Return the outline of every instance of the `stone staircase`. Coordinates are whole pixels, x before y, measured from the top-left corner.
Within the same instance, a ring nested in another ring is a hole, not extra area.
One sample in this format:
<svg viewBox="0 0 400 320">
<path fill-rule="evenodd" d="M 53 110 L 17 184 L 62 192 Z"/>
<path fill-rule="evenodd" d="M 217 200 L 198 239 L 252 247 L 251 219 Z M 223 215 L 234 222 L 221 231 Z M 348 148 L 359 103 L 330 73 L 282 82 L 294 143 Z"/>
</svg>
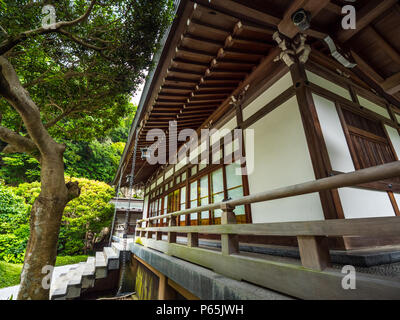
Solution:
<svg viewBox="0 0 400 320">
<path fill-rule="evenodd" d="M 96 283 L 96 280 L 107 278 L 108 274 L 108 271 L 114 270 L 118 270 L 120 266 L 120 262 L 123 252 L 123 246 L 121 243 L 113 242 L 111 247 L 105 247 L 102 252 L 96 252 L 96 257 L 89 257 L 86 262 L 80 262 L 77 266 L 73 267 L 66 273 L 59 274 L 59 277 L 53 280 L 50 290 L 50 300 L 66 300 L 79 298 L 84 290 L 95 287 Z M 129 246 L 127 248 L 129 251 Z"/>
</svg>

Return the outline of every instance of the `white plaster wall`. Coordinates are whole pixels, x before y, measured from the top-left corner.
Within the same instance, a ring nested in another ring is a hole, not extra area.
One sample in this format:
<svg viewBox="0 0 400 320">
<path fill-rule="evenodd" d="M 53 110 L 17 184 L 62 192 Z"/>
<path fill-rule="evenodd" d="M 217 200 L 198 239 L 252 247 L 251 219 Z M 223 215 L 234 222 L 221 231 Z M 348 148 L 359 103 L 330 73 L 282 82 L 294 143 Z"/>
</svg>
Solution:
<svg viewBox="0 0 400 320">
<path fill-rule="evenodd" d="M 343 172 L 351 172 L 355 170 L 354 166 L 348 146 L 336 108 L 334 102 L 317 95 L 312 94 L 314 102 L 321 126 L 323 132 L 323 136 L 325 141 L 333 170 Z"/>
<path fill-rule="evenodd" d="M 255 145 L 254 163 L 255 167 L 254 172 L 249 175 L 249 186 L 251 194 L 308 181 L 316 179 L 314 174 L 296 97 L 294 97 L 252 125 L 249 129 L 254 129 Z M 321 203 L 318 193 L 306 195 L 252 204 L 252 213 L 253 223 L 322 220 L 324 219 Z"/>
<path fill-rule="evenodd" d="M 391 126 L 385 125 L 385 127 L 386 129 L 392 144 L 395 150 L 397 157 L 397 159 L 400 155 L 400 136 L 397 130 Z"/>
<path fill-rule="evenodd" d="M 333 102 L 317 95 L 313 95 L 314 103 L 316 108 L 324 138 L 333 170 L 344 172 L 350 172 L 355 170 L 349 149 L 344 134 L 337 111 Z M 386 192 L 375 191 L 356 188 L 343 188 L 339 190 L 340 198 L 344 212 L 345 218 L 362 218 L 371 217 L 394 216 L 394 212 L 389 198 Z M 400 147 L 400 138 L 398 141 L 398 147 Z"/>
<path fill-rule="evenodd" d="M 306 74 L 309 81 L 320 86 L 321 87 L 332 92 L 349 100 L 352 100 L 350 95 L 349 90 L 346 89 L 314 73 L 307 70 L 306 69 Z"/>
<path fill-rule="evenodd" d="M 282 77 L 275 83 L 258 97 L 249 105 L 243 110 L 243 116 L 244 120 L 246 120 L 255 113 L 262 108 L 267 104 L 280 95 L 280 94 L 293 85 L 292 77 L 289 71 L 287 74 Z"/>
<path fill-rule="evenodd" d="M 376 113 L 385 117 L 386 118 L 390 119 L 390 116 L 386 108 L 383 107 L 374 103 L 373 102 L 362 97 L 358 95 L 359 104 L 364 107 Z"/>
<path fill-rule="evenodd" d="M 363 189 L 351 188 L 343 188 L 338 190 L 340 198 L 344 212 L 345 218 L 364 218 L 377 217 L 394 216 L 395 214 L 388 195 L 385 191 L 376 191 Z"/>
</svg>

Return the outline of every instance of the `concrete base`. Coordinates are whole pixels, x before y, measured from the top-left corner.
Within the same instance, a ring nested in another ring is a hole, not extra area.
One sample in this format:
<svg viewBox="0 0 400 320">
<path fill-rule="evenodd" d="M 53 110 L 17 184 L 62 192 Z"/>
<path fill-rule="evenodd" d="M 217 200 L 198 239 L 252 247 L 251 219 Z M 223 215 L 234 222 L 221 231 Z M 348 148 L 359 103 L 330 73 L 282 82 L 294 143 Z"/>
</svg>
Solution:
<svg viewBox="0 0 400 320">
<path fill-rule="evenodd" d="M 147 248 L 137 244 L 131 244 L 131 250 L 135 255 L 149 264 L 167 277 L 187 290 L 202 300 L 288 300 L 292 298 L 273 291 L 262 288 L 255 285 L 235 280 L 225 277 L 205 268 L 196 265 L 161 253 L 157 251 Z"/>
</svg>

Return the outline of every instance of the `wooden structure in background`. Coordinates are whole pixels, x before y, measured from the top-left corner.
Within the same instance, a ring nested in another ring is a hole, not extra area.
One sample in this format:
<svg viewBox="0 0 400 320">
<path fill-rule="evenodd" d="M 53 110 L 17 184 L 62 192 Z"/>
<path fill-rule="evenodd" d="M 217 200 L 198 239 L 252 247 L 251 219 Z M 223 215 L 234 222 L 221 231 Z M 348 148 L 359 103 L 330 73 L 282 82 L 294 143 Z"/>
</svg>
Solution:
<svg viewBox="0 0 400 320">
<path fill-rule="evenodd" d="M 267 0 L 181 0 L 178 5 L 177 16 L 167 35 L 155 69 L 146 85 L 115 180 L 127 175 L 132 162 L 133 138 L 139 133 L 138 148 L 148 147 L 153 144 L 151 129 L 160 129 L 167 133 L 165 139 L 159 142 L 165 149 L 166 160 L 178 153 L 190 159 L 220 159 L 233 154 L 233 164 L 221 163 L 202 164 L 183 162 L 151 165 L 137 153 L 135 182 L 145 184 L 144 222 L 137 231 L 137 238 L 146 246 L 206 267 L 235 279 L 241 279 L 301 298 L 314 297 L 304 292 L 302 285 L 315 291 L 323 282 L 329 289 L 323 296 L 331 299 L 340 296 L 338 286 L 339 275 L 329 269 L 328 250 L 400 244 L 398 224 L 400 193 L 398 164 L 400 153 L 400 51 L 400 7 L 396 0 L 356 1 L 357 25 L 356 30 L 343 30 L 341 24 L 344 1 L 296 0 L 271 1 Z M 201 140 L 195 151 L 189 150 L 185 141 L 169 153 L 169 124 L 176 120 L 178 130 L 189 128 L 199 132 L 203 129 L 243 130 L 244 146 L 241 156 L 254 157 L 254 172 L 237 177 L 234 170 L 247 167 L 235 152 L 239 139 L 220 145 L 211 138 L 207 143 L 218 148 L 203 149 Z M 245 256 L 238 251 L 240 242 L 299 246 L 304 270 L 289 265 L 279 266 L 271 262 Z M 292 13 L 301 8 L 310 12 L 311 26 L 304 33 L 312 52 L 303 61 L 299 53 L 282 52 L 273 36 L 277 31 L 291 49 L 301 44 L 300 31 L 291 21 Z M 398 285 L 387 281 L 381 288 L 378 280 L 367 277 L 362 280 L 360 297 L 368 297 L 373 290 L 389 297 L 398 292 Z M 324 39 L 330 35 L 341 55 L 357 65 L 350 70 L 334 59 Z M 206 235 L 222 244 L 222 252 L 212 252 L 199 247 L 199 239 Z M 386 175 L 366 179 L 361 170 L 378 171 L 380 164 L 393 169 Z M 310 179 L 308 192 L 290 194 Z M 354 179 L 346 183 L 329 184 L 343 179 L 342 173 L 349 173 Z M 275 197 L 259 199 L 275 188 L 283 194 Z M 278 283 L 275 278 L 283 272 L 288 275 L 288 282 Z M 254 151 L 246 138 L 250 131 L 254 132 Z M 177 237 L 187 236 L 187 247 L 177 243 Z M 237 266 L 237 271 L 225 267 L 230 264 Z M 308 272 L 310 268 L 324 271 L 320 273 Z M 293 279 L 300 279 L 296 286 L 290 283 Z"/>
</svg>

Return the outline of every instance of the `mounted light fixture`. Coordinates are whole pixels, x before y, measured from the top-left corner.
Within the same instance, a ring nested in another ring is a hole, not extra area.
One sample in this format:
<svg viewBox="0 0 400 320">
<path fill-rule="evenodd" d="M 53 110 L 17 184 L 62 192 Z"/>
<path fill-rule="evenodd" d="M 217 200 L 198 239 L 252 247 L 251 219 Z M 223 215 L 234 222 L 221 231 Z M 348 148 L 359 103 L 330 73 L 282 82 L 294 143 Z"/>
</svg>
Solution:
<svg viewBox="0 0 400 320">
<path fill-rule="evenodd" d="M 293 13 L 291 18 L 294 25 L 298 27 L 301 31 L 304 31 L 310 28 L 311 14 L 303 9 L 302 8 Z"/>
</svg>

